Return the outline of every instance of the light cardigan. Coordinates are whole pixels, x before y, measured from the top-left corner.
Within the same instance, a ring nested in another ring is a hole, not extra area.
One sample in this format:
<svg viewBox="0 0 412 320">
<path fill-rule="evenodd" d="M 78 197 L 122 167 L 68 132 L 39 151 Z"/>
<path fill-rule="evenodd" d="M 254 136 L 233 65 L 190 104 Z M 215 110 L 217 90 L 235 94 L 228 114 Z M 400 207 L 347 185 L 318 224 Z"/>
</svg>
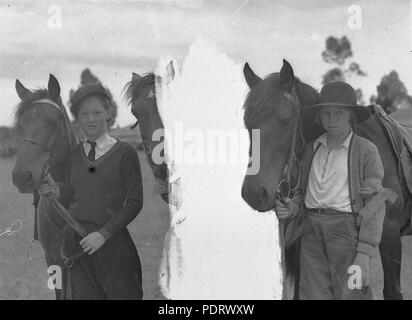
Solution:
<svg viewBox="0 0 412 320">
<path fill-rule="evenodd" d="M 353 212 L 359 212 L 368 202 L 373 196 L 383 190 L 382 181 L 384 174 L 384 170 L 377 147 L 370 141 L 355 134 L 352 135 L 348 153 L 348 169 L 349 193 Z M 359 239 L 357 247 L 357 251 L 372 256 L 375 249 L 380 242 L 383 228 L 383 222 L 385 214 L 385 205 L 382 205 L 372 216 L 366 219 L 359 217 L 360 228 L 359 233 Z M 314 140 L 306 145 L 302 159 L 302 179 L 298 189 L 292 199 L 297 205 L 298 211 L 294 212 L 292 216 L 292 221 L 287 226 L 290 230 L 285 232 L 295 232 L 302 228 L 296 228 L 296 224 L 300 224 L 304 214 L 303 205 L 303 200 L 305 195 L 308 182 L 308 178 L 315 151 L 313 146 Z M 289 235 L 295 239 L 300 235 Z M 361 187 L 363 191 L 361 194 Z"/>
</svg>

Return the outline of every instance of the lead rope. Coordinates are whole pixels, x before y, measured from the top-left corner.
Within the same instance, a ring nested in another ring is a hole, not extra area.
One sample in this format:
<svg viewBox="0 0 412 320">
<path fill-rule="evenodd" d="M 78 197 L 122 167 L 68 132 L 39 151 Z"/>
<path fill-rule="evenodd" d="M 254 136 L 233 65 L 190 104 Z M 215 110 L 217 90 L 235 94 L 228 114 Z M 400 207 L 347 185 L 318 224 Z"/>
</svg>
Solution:
<svg viewBox="0 0 412 320">
<path fill-rule="evenodd" d="M 87 235 L 87 231 L 74 219 L 71 216 L 56 198 L 50 197 L 49 199 L 45 199 L 66 222 L 67 223 L 72 226 L 75 231 L 80 234 L 82 238 Z M 67 112 L 65 108 L 48 99 L 42 99 L 34 102 L 35 103 L 46 103 L 55 107 L 62 113 L 68 143 L 71 149 L 78 142 L 78 138 L 73 132 Z M 77 254 L 71 257 L 67 257 L 63 254 L 61 246 L 61 254 L 65 269 L 66 278 L 64 282 L 65 286 L 66 299 L 70 300 L 72 299 L 71 284 L 71 268 L 74 262 L 83 255 L 83 252 Z M 43 179 L 47 176 L 54 165 L 53 156 L 54 156 L 50 151 L 52 159 L 45 165 L 42 174 Z M 30 258 L 30 250 L 28 253 L 29 260 L 35 260 Z M 29 243 L 28 251 L 29 249 L 34 240 Z M 36 216 L 39 210 L 35 208 Z M 46 218 L 48 216 L 46 211 Z M 44 206 L 43 209 L 47 210 Z M 51 218 L 49 219 L 52 224 Z"/>
<path fill-rule="evenodd" d="M 296 156 L 295 150 L 297 141 L 298 133 L 298 129 L 301 138 L 303 138 L 302 132 L 299 127 L 300 121 L 300 104 L 299 100 L 296 95 L 295 89 L 294 88 L 292 94 L 288 93 L 283 94 L 289 99 L 293 101 L 293 102 L 296 107 L 296 121 L 294 122 L 291 145 L 289 151 L 289 157 L 283 173 L 285 178 L 279 183 L 275 197 L 282 198 L 283 196 L 279 197 L 280 190 L 283 183 L 287 184 L 288 191 L 285 197 L 289 197 L 291 193 L 295 192 L 299 185 L 301 177 L 301 165 L 300 160 L 299 162 L 297 182 L 294 188 L 291 188 L 291 175 L 293 163 L 299 159 Z M 278 220 L 279 226 L 279 240 L 281 244 L 281 260 L 284 261 L 285 257 L 285 252 L 286 248 L 285 237 L 286 230 L 285 229 L 285 222 L 282 220 Z M 290 282 L 290 278 L 289 280 L 285 273 L 283 276 L 283 283 L 282 298 L 286 299 L 293 298 L 289 295 L 294 292 L 294 284 Z"/>
</svg>

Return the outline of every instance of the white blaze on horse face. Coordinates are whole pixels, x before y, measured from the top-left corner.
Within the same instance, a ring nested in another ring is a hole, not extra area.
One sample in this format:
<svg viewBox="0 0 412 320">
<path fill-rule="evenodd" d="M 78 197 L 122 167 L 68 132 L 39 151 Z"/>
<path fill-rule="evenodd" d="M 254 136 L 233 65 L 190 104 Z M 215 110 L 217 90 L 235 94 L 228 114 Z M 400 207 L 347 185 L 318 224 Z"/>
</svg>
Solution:
<svg viewBox="0 0 412 320">
<path fill-rule="evenodd" d="M 174 299 L 265 299 L 282 298 L 282 280 L 277 218 L 272 213 L 258 214 L 249 207 L 241 197 L 241 189 L 249 158 L 249 135 L 244 126 L 242 106 L 248 90 L 242 75 L 241 66 L 235 64 L 232 60 L 205 41 L 196 41 L 190 48 L 179 73 L 176 63 L 174 80 L 162 73 L 170 59 L 166 59 L 159 68 L 160 81 L 156 88 L 157 103 L 165 128 L 166 159 L 174 165 L 174 178 L 181 178 L 181 203 L 179 211 L 171 206 L 172 224 L 165 242 L 165 247 L 160 274 L 162 291 L 166 297 Z"/>
<path fill-rule="evenodd" d="M 147 96 L 148 99 L 152 99 L 155 98 L 155 94 L 153 90 L 150 90 Z"/>
</svg>

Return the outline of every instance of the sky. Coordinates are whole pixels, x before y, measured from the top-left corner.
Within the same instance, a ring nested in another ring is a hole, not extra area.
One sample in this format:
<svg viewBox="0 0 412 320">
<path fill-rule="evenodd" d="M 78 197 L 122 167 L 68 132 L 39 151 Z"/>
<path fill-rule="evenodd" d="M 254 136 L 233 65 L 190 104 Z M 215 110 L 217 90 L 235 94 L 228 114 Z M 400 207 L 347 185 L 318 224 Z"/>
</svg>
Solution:
<svg viewBox="0 0 412 320">
<path fill-rule="evenodd" d="M 367 100 L 374 94 L 382 76 L 395 69 L 408 90 L 412 94 L 412 42 L 411 19 L 412 13 L 410 0 L 385 1 L 299 0 L 110 0 L 0 1 L 0 100 L 2 104 L 0 114 L 0 125 L 13 125 L 12 113 L 19 100 L 14 88 L 15 80 L 19 79 L 29 89 L 46 86 L 49 74 L 54 74 L 60 82 L 63 102 L 67 105 L 69 98 L 69 90 L 79 87 L 81 70 L 88 68 L 110 89 L 119 107 L 117 123 L 122 126 L 132 123 L 134 119 L 122 95 L 123 86 L 130 80 L 132 72 L 141 73 L 154 71 L 160 58 L 170 55 L 180 62 L 184 59 L 190 45 L 199 38 L 211 41 L 239 65 L 248 62 L 258 75 L 263 76 L 280 70 L 283 58 L 288 60 L 299 78 L 317 89 L 321 88 L 322 75 L 332 67 L 320 58 L 328 36 L 342 37 L 347 36 L 352 44 L 353 58 L 368 75 L 363 78 L 349 78 L 349 83 L 362 89 Z M 361 23 L 353 27 L 353 5 L 360 9 Z M 220 74 L 217 67 L 216 78 Z"/>
</svg>

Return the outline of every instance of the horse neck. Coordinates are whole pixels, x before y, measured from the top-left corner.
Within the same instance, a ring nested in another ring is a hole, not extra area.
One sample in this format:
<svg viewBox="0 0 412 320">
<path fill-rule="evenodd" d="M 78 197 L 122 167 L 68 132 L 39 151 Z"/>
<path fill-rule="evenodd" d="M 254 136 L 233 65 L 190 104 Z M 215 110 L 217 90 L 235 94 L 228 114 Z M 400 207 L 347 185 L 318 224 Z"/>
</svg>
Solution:
<svg viewBox="0 0 412 320">
<path fill-rule="evenodd" d="M 64 144 L 64 148 L 67 154 L 63 157 L 62 160 L 56 163 L 52 164 L 51 169 L 50 167 L 50 172 L 54 180 L 58 182 L 62 182 L 67 183 L 69 178 L 68 173 L 69 163 L 68 165 L 68 160 L 70 153 L 74 146 L 78 144 L 78 139 L 71 125 L 70 121 L 66 112 L 65 113 L 65 134 L 67 134 L 66 138 L 61 137 L 59 143 Z M 61 159 L 61 157 L 57 158 Z"/>
<path fill-rule="evenodd" d="M 300 110 L 306 107 L 320 102 L 320 96 L 318 92 L 314 88 L 309 85 L 304 83 L 297 80 L 295 85 L 296 93 L 300 103 Z M 302 122 L 300 117 L 300 122 L 299 126 L 301 133 L 305 140 L 300 139 L 301 143 L 300 148 L 303 149 L 305 142 L 308 142 L 320 136 L 324 132 L 322 128 L 321 128 L 313 122 L 306 123 Z"/>
<path fill-rule="evenodd" d="M 160 130 L 164 129 L 164 125 L 159 113 L 157 103 L 156 103 L 150 111 L 148 111 L 152 113 L 151 116 L 146 119 L 141 119 L 139 128 L 142 138 L 144 134 L 144 136 L 149 138 L 153 147 L 153 138 L 153 134 L 155 130 Z M 158 164 L 154 162 L 152 158 L 153 149 L 152 147 L 151 153 L 145 152 L 149 165 L 156 179 L 159 183 L 166 184 L 168 183 L 168 178 L 169 174 L 166 163 Z"/>
<path fill-rule="evenodd" d="M 58 182 L 67 182 L 68 178 L 68 160 L 65 160 L 65 161 L 57 163 L 50 169 L 50 173 L 55 181 Z"/>
</svg>

